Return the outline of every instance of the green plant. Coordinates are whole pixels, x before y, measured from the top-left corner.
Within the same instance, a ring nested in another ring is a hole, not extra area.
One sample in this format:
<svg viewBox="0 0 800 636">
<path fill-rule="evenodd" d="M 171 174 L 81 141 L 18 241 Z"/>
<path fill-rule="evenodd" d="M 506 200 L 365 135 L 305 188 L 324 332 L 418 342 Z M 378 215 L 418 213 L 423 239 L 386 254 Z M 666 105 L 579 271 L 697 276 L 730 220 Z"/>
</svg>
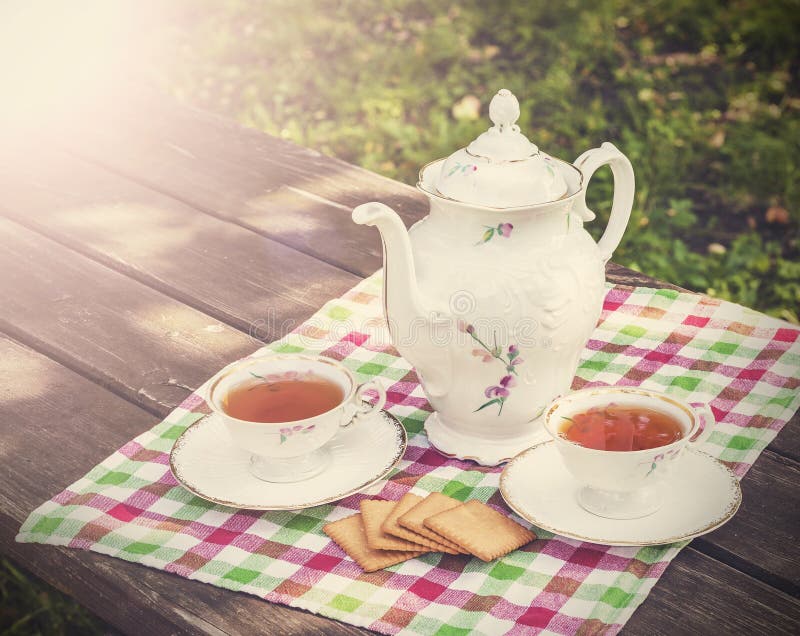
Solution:
<svg viewBox="0 0 800 636">
<path fill-rule="evenodd" d="M 611 139 L 631 158 L 638 181 L 633 221 L 614 260 L 661 279 L 739 302 L 797 322 L 800 209 L 800 81 L 800 5 L 797 0 L 710 2 L 648 0 L 529 2 L 463 0 L 458 3 L 388 0 L 377 4 L 357 1 L 310 0 L 301 4 L 282 0 L 202 2 L 191 1 L 173 16 L 174 63 L 160 77 L 172 91 L 197 105 L 235 117 L 242 122 L 413 184 L 421 165 L 466 144 L 486 127 L 486 101 L 500 86 L 511 88 L 522 101 L 521 126 L 537 144 L 552 155 L 571 160 L 585 149 Z M 600 218 L 588 228 L 597 235 L 607 220 L 611 175 L 601 170 L 593 180 L 588 196 Z"/>
<path fill-rule="evenodd" d="M 88 635 L 109 633 L 105 626 L 79 605 L 49 586 L 21 571 L 8 560 L 0 558 L 0 632 L 3 636 L 56 635 L 68 636 L 73 635 Z"/>
</svg>

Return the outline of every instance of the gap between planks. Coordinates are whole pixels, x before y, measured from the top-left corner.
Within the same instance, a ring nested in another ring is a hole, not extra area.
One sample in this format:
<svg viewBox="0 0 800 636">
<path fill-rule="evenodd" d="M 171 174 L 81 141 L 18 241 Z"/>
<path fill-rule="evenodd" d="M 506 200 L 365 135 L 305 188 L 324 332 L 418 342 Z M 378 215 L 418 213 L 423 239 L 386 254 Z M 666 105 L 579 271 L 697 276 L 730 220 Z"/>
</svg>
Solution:
<svg viewBox="0 0 800 636">
<path fill-rule="evenodd" d="M 66 368 L 103 389 L 123 399 L 133 405 L 151 414 L 163 419 L 172 411 L 174 407 L 162 406 L 157 400 L 147 401 L 137 401 L 125 390 L 124 385 L 110 381 L 110 377 L 98 369 L 83 364 L 69 356 L 68 352 L 60 350 L 37 338 L 32 334 L 17 327 L 0 317 L 0 335 L 4 335 L 14 342 L 30 349 L 52 361 Z"/>
<path fill-rule="evenodd" d="M 353 267 L 342 261 L 322 255 L 311 249 L 301 247 L 231 215 L 220 213 L 213 209 L 167 188 L 163 188 L 153 181 L 120 169 L 106 162 L 76 153 L 68 146 L 59 146 L 62 150 L 75 158 L 93 165 L 155 192 L 173 199 L 193 208 L 199 212 L 205 214 L 221 221 L 227 222 L 281 244 L 289 248 L 319 260 L 348 273 L 364 278 L 364 271 L 357 267 Z M 351 210 L 351 208 L 293 186 L 285 186 L 287 190 L 316 202 L 344 210 Z M 349 216 L 343 220 L 349 222 Z"/>
<path fill-rule="evenodd" d="M 82 241 L 59 224 L 42 222 L 34 212 L 42 203 L 38 201 L 29 209 L 17 202 L 0 205 L 0 213 L 5 206 L 4 214 L 7 219 L 78 254 L 111 270 L 172 298 L 262 342 L 271 342 L 285 334 L 269 330 L 252 332 L 257 316 L 235 311 L 235 300 L 225 303 L 219 298 L 208 298 L 192 289 L 180 287 L 173 278 L 147 266 L 142 255 L 130 256 L 131 260 L 115 255 L 113 248 L 104 249 L 95 245 L 93 240 Z M 364 278 L 361 274 L 327 261 L 312 253 L 308 253 L 246 223 L 238 223 L 234 218 L 199 209 L 195 203 L 187 201 L 91 160 L 79 157 L 68 151 L 62 153 L 87 169 L 109 177 L 109 182 L 131 183 L 135 203 L 140 202 L 135 197 L 137 191 L 146 192 L 175 203 L 175 213 L 186 215 L 188 211 L 209 218 L 203 227 L 217 223 L 237 229 L 245 246 L 244 256 L 253 256 L 255 248 L 249 237 L 265 242 L 257 249 L 269 249 L 270 244 L 286 251 L 280 257 L 287 267 L 304 268 L 313 263 L 317 263 L 309 283 L 319 282 L 318 287 L 323 287 L 334 278 L 337 292 L 344 283 L 347 290 Z M 323 302 L 331 299 L 327 293 L 321 300 L 318 292 L 311 302 L 296 293 L 286 295 L 276 289 L 268 291 L 268 298 L 293 305 L 287 315 L 293 320 L 306 319 L 321 307 Z M 94 174 L 81 168 L 78 172 L 84 180 L 87 174 Z M 307 312 L 296 315 L 302 304 L 308 308 Z M 20 169 L 20 180 L 31 176 Z M 242 275 L 236 269 L 230 268 L 234 276 Z M 270 259 L 266 258 L 264 267 L 270 266 Z M 142 199 L 149 204 L 150 194 Z M 48 161 L 54 159 L 49 155 L 44 155 Z M 103 187 L 108 187 L 108 183 L 102 179 Z M 17 212 L 15 205 L 23 208 Z M 96 238 L 104 238 L 101 232 Z M 230 255 L 236 257 L 235 249 Z M 97 201 L 88 201 L 94 206 Z"/>
<path fill-rule="evenodd" d="M 23 218 L 16 216 L 5 216 L 8 220 L 58 244 L 71 251 L 108 269 L 133 280 L 207 315 L 212 318 L 254 339 L 266 344 L 274 340 L 270 334 L 261 335 L 258 330 L 252 330 L 252 321 L 245 320 L 203 301 L 195 296 L 139 270 L 99 251 L 53 232 L 48 232 L 36 224 L 28 222 Z"/>
<path fill-rule="evenodd" d="M 709 541 L 703 536 L 695 539 L 691 544 L 693 548 L 709 557 L 749 576 L 795 599 L 800 599 L 800 585 L 789 580 L 784 577 L 773 574 L 753 562 L 744 559 L 724 548 Z"/>
</svg>

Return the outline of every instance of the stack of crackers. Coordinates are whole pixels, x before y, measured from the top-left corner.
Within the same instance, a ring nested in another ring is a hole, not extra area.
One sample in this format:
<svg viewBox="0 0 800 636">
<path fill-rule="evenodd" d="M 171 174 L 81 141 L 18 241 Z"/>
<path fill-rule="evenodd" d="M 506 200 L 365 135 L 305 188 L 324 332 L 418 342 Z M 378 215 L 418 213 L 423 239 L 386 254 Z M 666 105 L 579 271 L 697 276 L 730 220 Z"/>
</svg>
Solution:
<svg viewBox="0 0 800 636">
<path fill-rule="evenodd" d="M 323 529 L 366 573 L 394 565 L 428 552 L 442 552 L 450 554 L 470 554 L 488 562 L 524 545 L 536 538 L 534 533 L 479 501 L 471 500 L 464 503 L 440 493 L 432 493 L 424 498 L 407 492 L 398 502 L 382 500 L 363 500 L 360 505 L 361 512 L 324 526 Z"/>
</svg>

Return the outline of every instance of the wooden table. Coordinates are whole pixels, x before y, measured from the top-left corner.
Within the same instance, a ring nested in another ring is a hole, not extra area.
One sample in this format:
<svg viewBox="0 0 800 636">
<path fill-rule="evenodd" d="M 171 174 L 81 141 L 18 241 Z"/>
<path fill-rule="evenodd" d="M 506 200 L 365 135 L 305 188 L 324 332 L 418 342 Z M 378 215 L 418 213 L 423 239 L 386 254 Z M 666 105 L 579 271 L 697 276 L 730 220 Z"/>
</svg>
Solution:
<svg viewBox="0 0 800 636">
<path fill-rule="evenodd" d="M 0 137 L 0 402 L 2 413 L 0 504 L 0 543 L 4 554 L 69 594 L 121 630 L 132 633 L 359 633 L 362 629 L 90 552 L 14 543 L 13 537 L 29 511 L 81 476 L 129 439 L 150 428 L 221 366 L 278 337 L 381 266 L 381 247 L 377 231 L 352 224 L 348 214 L 354 205 L 376 198 L 394 206 L 409 224 L 427 214 L 426 200 L 411 187 L 175 103 L 142 89 L 93 112 L 83 110 L 72 126 L 59 123 Z M 731 523 L 684 548 L 625 629 L 626 634 L 797 632 L 800 625 L 800 568 L 797 507 L 800 488 L 800 422 L 797 415 L 762 455 L 743 481 L 744 504 Z M 608 278 L 614 282 L 670 286 L 611 264 Z"/>
</svg>

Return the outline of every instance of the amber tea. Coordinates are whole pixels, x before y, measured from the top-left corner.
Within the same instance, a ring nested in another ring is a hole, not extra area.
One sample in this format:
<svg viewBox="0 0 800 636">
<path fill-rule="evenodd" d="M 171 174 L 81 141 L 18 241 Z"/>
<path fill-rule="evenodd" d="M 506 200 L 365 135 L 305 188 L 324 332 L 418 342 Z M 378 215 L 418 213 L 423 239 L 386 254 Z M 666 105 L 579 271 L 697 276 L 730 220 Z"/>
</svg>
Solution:
<svg viewBox="0 0 800 636">
<path fill-rule="evenodd" d="M 603 407 L 594 407 L 585 412 L 565 417 L 559 431 L 562 437 L 587 448 L 612 451 L 634 451 L 650 449 L 670 444 L 682 438 L 684 433 L 680 423 L 671 416 L 655 410 L 636 406 L 619 406 L 613 404 Z"/>
<path fill-rule="evenodd" d="M 268 423 L 283 423 L 306 419 L 327 412 L 342 403 L 344 392 L 339 384 L 314 373 L 306 373 L 299 376 L 271 381 L 267 378 L 254 377 L 255 382 L 250 382 L 233 387 L 222 401 L 223 410 L 231 417 L 251 422 Z"/>
</svg>

